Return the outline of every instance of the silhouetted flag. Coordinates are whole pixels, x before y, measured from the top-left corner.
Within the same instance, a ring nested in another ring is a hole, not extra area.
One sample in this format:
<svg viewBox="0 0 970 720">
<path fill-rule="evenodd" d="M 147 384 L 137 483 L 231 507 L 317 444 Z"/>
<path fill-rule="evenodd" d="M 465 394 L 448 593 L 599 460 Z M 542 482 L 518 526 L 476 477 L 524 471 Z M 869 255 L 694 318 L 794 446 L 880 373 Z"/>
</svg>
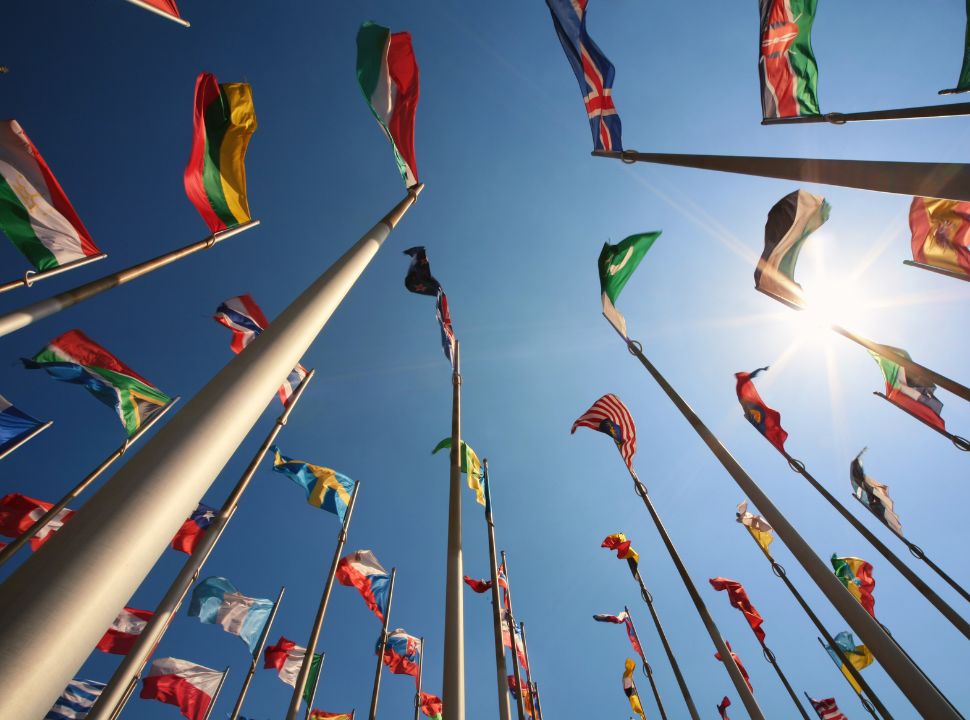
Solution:
<svg viewBox="0 0 970 720">
<path fill-rule="evenodd" d="M 727 714 L 727 709 L 731 704 L 730 700 L 726 695 L 717 707 L 721 720 L 730 720 Z"/>
<path fill-rule="evenodd" d="M 902 534 L 902 527 L 898 515 L 893 511 L 894 504 L 888 493 L 888 486 L 881 484 L 865 474 L 861 462 L 861 458 L 866 449 L 864 448 L 850 464 L 850 480 L 855 497 L 861 501 L 879 520 L 898 533 Z"/>
<path fill-rule="evenodd" d="M 422 246 L 415 246 L 404 251 L 411 259 L 410 264 L 404 282 L 406 289 L 413 293 L 431 296 L 436 296 L 441 289 L 440 283 L 431 275 L 429 262 L 426 255 L 426 249 Z"/>
<path fill-rule="evenodd" d="M 802 190 L 797 190 L 785 196 L 774 205 L 769 212 L 765 227 L 765 243 L 763 253 L 757 264 L 754 276 L 756 289 L 795 307 L 801 307 L 804 303 L 802 288 L 794 279 L 795 270 L 799 254 L 807 238 L 829 218 L 830 207 L 825 199 Z"/>
</svg>

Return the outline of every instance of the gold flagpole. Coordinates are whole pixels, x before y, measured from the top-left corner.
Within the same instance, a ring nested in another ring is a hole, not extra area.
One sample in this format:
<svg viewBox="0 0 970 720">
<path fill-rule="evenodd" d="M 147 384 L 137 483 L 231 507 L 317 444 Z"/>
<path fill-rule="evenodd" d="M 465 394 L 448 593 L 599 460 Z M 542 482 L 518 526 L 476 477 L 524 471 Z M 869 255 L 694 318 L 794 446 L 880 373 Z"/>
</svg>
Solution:
<svg viewBox="0 0 970 720">
<path fill-rule="evenodd" d="M 383 614 L 384 615 L 381 635 L 377 647 L 377 664 L 372 694 L 369 716 L 369 720 L 376 720 L 381 682 L 381 678 L 388 635 L 388 629 L 391 610 L 396 573 L 396 568 L 392 568 L 390 577 L 387 606 Z"/>
<path fill-rule="evenodd" d="M 32 287 L 33 284 L 41 280 L 50 278 L 65 272 L 106 258 L 107 254 L 101 253 L 96 255 L 84 257 L 58 266 L 49 270 L 37 271 L 30 269 L 25 272 L 24 277 L 19 279 L 0 284 L 0 293 L 4 293 L 8 291 L 21 287 Z"/>
</svg>

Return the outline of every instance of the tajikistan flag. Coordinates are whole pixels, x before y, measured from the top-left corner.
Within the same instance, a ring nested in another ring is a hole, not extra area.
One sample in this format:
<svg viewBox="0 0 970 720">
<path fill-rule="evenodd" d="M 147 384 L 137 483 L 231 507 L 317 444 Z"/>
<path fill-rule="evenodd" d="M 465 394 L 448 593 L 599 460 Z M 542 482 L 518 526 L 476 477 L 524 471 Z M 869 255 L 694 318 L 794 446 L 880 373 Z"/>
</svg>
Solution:
<svg viewBox="0 0 970 720">
<path fill-rule="evenodd" d="M 255 651 L 273 608 L 274 602 L 268 599 L 253 598 L 242 595 L 228 579 L 221 577 L 211 577 L 199 583 L 192 592 L 192 599 L 188 612 L 189 616 L 198 617 L 202 623 L 221 625 L 225 631 L 238 636 L 246 643 L 251 653 Z"/>
</svg>

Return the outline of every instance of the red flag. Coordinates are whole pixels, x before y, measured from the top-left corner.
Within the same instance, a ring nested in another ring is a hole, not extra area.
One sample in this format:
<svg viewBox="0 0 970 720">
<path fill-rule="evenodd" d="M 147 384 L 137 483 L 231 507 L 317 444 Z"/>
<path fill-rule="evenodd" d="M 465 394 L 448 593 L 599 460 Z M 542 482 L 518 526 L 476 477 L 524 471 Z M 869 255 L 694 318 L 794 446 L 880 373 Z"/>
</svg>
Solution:
<svg viewBox="0 0 970 720">
<path fill-rule="evenodd" d="M 207 715 L 207 711 L 223 677 L 223 673 L 176 658 L 162 658 L 153 662 L 148 674 L 144 679 L 140 697 L 144 699 L 153 699 L 179 707 L 182 715 L 190 720 L 203 720 Z"/>
<path fill-rule="evenodd" d="M 463 576 L 463 578 L 465 583 L 475 592 L 481 594 L 492 588 L 492 581 L 483 579 L 479 580 L 474 579 L 467 575 Z"/>
<path fill-rule="evenodd" d="M 526 685 L 524 688 L 523 702 L 526 713 L 529 717 L 533 717 L 533 711 L 531 694 L 528 687 Z M 516 676 L 510 675 L 507 678 L 509 689 L 514 698 L 518 698 L 519 694 L 519 687 L 515 677 Z"/>
<path fill-rule="evenodd" d="M 779 413 L 764 404 L 752 381 L 755 377 L 769 368 L 765 367 L 756 370 L 750 373 L 740 372 L 734 374 L 737 380 L 736 391 L 745 416 L 754 427 L 780 452 L 785 453 L 784 443 L 788 436 L 787 432 L 781 427 Z"/>
<path fill-rule="evenodd" d="M 846 716 L 842 714 L 838 707 L 834 698 L 830 698 L 821 700 L 816 700 L 809 697 L 810 702 L 821 720 L 847 720 Z"/>
<path fill-rule="evenodd" d="M 717 707 L 719 713 L 722 720 L 731 720 L 727 715 L 727 709 L 731 704 L 730 700 L 726 695 Z"/>
<path fill-rule="evenodd" d="M 762 630 L 763 618 L 751 602 L 741 583 L 721 577 L 708 580 L 716 591 L 727 591 L 730 603 L 734 607 L 740 610 L 744 615 L 759 640 L 763 645 L 766 633 Z"/>
<path fill-rule="evenodd" d="M 125 607 L 119 614 L 96 647 L 102 652 L 114 654 L 125 655 L 130 651 L 138 637 L 154 613 L 149 611 Z"/>
<path fill-rule="evenodd" d="M 593 404 L 590 408 L 573 423 L 571 433 L 575 433 L 577 427 L 586 427 L 607 434 L 614 440 L 621 455 L 628 468 L 632 470 L 632 464 L 636 449 L 636 430 L 632 416 L 627 408 L 615 394 L 608 394 L 603 396 Z"/>
<path fill-rule="evenodd" d="M 420 697 L 421 711 L 430 718 L 441 718 L 443 713 L 443 702 L 440 697 L 434 695 L 429 693 L 421 692 Z"/>
<path fill-rule="evenodd" d="M 730 643 L 726 643 L 728 649 L 734 661 L 745 681 L 749 690 L 753 693 L 753 688 L 746 670 L 743 665 L 738 656 L 731 648 Z M 714 656 L 718 661 L 723 661 L 719 652 L 716 652 Z"/>
<path fill-rule="evenodd" d="M 141 2 L 175 18 L 181 18 L 178 8 L 174 0 L 141 0 Z"/>
<path fill-rule="evenodd" d="M 17 493 L 11 493 L 0 499 L 0 534 L 12 538 L 17 538 L 26 531 L 54 505 Z M 45 527 L 38 531 L 30 541 L 31 548 L 35 551 L 43 544 L 69 519 L 74 515 L 75 511 L 65 508 L 58 513 Z"/>
</svg>

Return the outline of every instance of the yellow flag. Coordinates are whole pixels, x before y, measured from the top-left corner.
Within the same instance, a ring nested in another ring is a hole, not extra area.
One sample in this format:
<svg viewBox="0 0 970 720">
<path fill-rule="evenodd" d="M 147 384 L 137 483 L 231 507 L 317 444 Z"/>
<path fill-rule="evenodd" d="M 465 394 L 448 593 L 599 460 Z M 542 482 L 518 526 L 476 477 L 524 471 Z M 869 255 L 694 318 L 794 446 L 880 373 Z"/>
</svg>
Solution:
<svg viewBox="0 0 970 720">
<path fill-rule="evenodd" d="M 486 505 L 484 493 L 484 488 L 482 484 L 482 464 L 474 450 L 464 442 L 461 443 L 465 451 L 465 457 L 462 469 L 466 472 L 467 476 L 468 487 L 475 492 L 477 503 L 483 506 Z"/>
<path fill-rule="evenodd" d="M 624 691 L 628 698 L 631 706 L 632 711 L 639 715 L 642 720 L 646 720 L 644 713 L 633 679 L 633 674 L 637 664 L 632 659 L 627 658 L 625 662 L 625 670 L 623 674 L 623 685 Z"/>
</svg>

